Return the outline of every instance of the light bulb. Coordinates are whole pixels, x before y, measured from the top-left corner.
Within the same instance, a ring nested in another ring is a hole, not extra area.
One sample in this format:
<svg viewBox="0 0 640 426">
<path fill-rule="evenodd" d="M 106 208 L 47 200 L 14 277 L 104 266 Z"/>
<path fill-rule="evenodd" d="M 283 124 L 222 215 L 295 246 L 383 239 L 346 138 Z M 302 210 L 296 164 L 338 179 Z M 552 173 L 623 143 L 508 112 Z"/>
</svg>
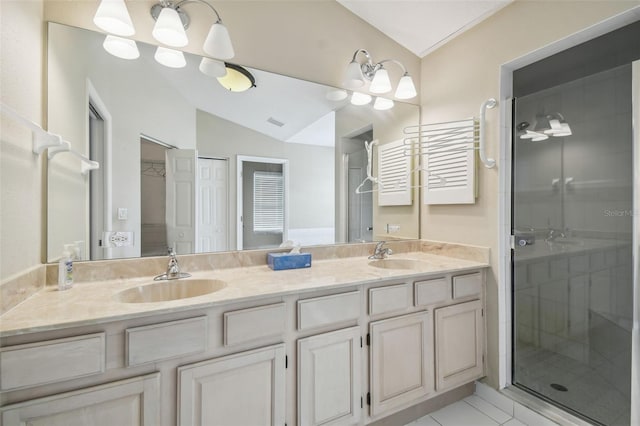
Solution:
<svg viewBox="0 0 640 426">
<path fill-rule="evenodd" d="M 379 97 L 377 97 L 374 103 L 374 109 L 379 110 L 386 110 L 390 109 L 394 107 L 394 103 L 393 100 Z"/>
<path fill-rule="evenodd" d="M 364 80 L 362 73 L 361 65 L 355 61 L 351 61 L 346 69 L 344 78 L 343 83 L 344 87 L 351 90 L 359 88 L 365 85 Z"/>
<path fill-rule="evenodd" d="M 391 85 L 388 73 L 385 68 L 379 68 L 375 73 L 370 85 L 370 92 L 375 93 L 385 93 L 390 92 L 392 88 Z"/>
<path fill-rule="evenodd" d="M 199 65 L 199 69 L 202 73 L 211 77 L 222 77 L 227 74 L 227 70 L 225 66 L 224 62 L 217 60 L 203 57 Z"/>
<path fill-rule="evenodd" d="M 152 33 L 153 37 L 158 41 L 166 45 L 174 47 L 185 47 L 188 43 L 188 39 L 183 24 L 177 11 L 170 7 L 163 7 L 153 28 Z"/>
<path fill-rule="evenodd" d="M 135 34 L 135 30 L 124 0 L 102 0 L 94 16 L 93 21 L 99 28 L 107 32 L 121 36 L 131 36 Z"/>
<path fill-rule="evenodd" d="M 159 46 L 156 51 L 154 57 L 156 61 L 165 66 L 172 68 L 181 68 L 186 66 L 186 62 L 183 52 Z"/>
<path fill-rule="evenodd" d="M 216 22 L 211 27 L 203 45 L 203 50 L 212 57 L 219 59 L 225 60 L 233 58 L 235 53 L 232 45 L 228 30 L 221 22 Z"/>
<path fill-rule="evenodd" d="M 107 35 L 103 44 L 103 48 L 109 53 L 117 57 L 128 60 L 137 59 L 140 55 L 139 51 L 135 42 L 135 41 L 111 35 Z"/>
<path fill-rule="evenodd" d="M 368 104 L 370 103 L 372 98 L 370 95 L 358 92 L 354 92 L 352 95 L 351 100 L 351 104 L 359 106 Z"/>
<path fill-rule="evenodd" d="M 414 83 L 411 77 L 407 72 L 401 78 L 399 82 L 394 96 L 398 99 L 410 99 L 416 96 L 417 94 Z"/>
</svg>

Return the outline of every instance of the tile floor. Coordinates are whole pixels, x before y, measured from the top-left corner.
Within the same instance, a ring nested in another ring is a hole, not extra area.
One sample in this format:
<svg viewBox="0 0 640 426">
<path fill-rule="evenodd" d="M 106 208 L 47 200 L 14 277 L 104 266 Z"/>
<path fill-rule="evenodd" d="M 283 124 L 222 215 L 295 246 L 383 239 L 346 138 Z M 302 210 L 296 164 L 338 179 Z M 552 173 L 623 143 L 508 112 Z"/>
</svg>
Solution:
<svg viewBox="0 0 640 426">
<path fill-rule="evenodd" d="M 476 393 L 462 400 L 449 405 L 404 426 L 538 426 L 542 425 L 549 426 L 556 424 L 547 419 L 541 420 L 536 417 L 530 422 L 525 423 L 517 419 L 512 415 L 500 409 L 479 396 Z M 527 416 L 518 416 L 522 418 Z"/>
</svg>

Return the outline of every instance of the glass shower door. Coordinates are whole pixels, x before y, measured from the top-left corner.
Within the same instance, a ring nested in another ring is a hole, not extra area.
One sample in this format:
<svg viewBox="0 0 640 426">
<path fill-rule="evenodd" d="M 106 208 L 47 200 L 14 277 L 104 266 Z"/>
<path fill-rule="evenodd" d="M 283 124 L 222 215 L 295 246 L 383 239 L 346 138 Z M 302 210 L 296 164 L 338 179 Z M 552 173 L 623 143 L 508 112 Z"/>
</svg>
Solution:
<svg viewBox="0 0 640 426">
<path fill-rule="evenodd" d="M 633 220 L 633 158 L 631 64 L 569 82 L 518 98 L 515 102 L 513 145 L 512 219 L 515 247 L 512 251 L 513 293 L 513 384 L 594 423 L 609 425 L 629 425 L 631 394 L 631 335 L 633 316 L 633 281 L 632 258 Z"/>
</svg>

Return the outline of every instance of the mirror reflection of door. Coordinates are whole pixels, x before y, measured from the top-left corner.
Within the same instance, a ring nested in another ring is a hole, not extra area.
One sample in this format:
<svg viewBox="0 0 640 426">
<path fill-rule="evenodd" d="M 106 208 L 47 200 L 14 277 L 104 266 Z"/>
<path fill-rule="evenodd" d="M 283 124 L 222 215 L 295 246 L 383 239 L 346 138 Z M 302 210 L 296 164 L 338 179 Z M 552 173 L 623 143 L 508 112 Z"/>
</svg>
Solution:
<svg viewBox="0 0 640 426">
<path fill-rule="evenodd" d="M 228 234 L 228 163 L 227 159 L 208 158 L 198 157 L 198 198 L 197 225 L 198 229 L 196 245 L 196 252 L 200 253 L 204 252 L 225 251 L 229 249 Z"/>
<path fill-rule="evenodd" d="M 141 244 L 142 256 L 165 256 L 169 247 L 173 247 L 180 254 L 220 251 L 228 251 L 228 160 L 197 157 L 195 150 L 182 150 L 142 138 L 141 143 Z M 167 175 L 166 159 L 173 163 Z"/>
<path fill-rule="evenodd" d="M 95 104 L 90 102 L 89 105 L 89 155 L 92 160 L 99 163 L 101 167 L 89 174 L 90 184 L 90 232 L 89 259 L 94 260 L 100 260 L 108 258 L 103 247 L 101 247 L 101 241 L 103 233 L 108 227 L 105 221 L 105 211 L 107 208 L 105 194 L 109 193 L 105 189 L 105 177 L 106 161 L 105 148 L 106 150 L 105 125 L 103 114 Z"/>
<path fill-rule="evenodd" d="M 364 242 L 373 240 L 373 196 L 372 192 L 367 192 L 372 190 L 372 185 L 369 180 L 361 190 L 362 194 L 356 194 L 355 190 L 366 178 L 367 157 L 364 142 L 373 140 L 373 132 L 370 130 L 358 135 L 343 141 L 347 155 L 347 192 L 348 242 Z"/>
<path fill-rule="evenodd" d="M 141 138 L 141 237 L 141 256 L 159 256 L 166 255 L 168 246 L 166 224 L 166 172 L 165 153 L 170 147 Z"/>
<path fill-rule="evenodd" d="M 285 170 L 283 162 L 273 162 L 242 161 L 242 249 L 253 249 L 277 247 L 284 241 L 285 227 Z"/>
</svg>

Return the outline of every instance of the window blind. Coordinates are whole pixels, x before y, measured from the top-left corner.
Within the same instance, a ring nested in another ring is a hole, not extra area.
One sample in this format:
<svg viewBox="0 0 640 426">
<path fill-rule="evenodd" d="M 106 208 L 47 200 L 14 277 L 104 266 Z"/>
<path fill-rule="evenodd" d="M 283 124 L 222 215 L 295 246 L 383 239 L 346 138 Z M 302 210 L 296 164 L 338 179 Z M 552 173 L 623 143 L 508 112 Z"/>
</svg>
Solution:
<svg viewBox="0 0 640 426">
<path fill-rule="evenodd" d="M 271 172 L 255 171 L 253 178 L 254 195 L 253 198 L 253 223 L 254 231 L 259 232 L 283 232 L 284 222 L 284 192 L 283 177 L 282 173 L 276 172 Z"/>
</svg>

